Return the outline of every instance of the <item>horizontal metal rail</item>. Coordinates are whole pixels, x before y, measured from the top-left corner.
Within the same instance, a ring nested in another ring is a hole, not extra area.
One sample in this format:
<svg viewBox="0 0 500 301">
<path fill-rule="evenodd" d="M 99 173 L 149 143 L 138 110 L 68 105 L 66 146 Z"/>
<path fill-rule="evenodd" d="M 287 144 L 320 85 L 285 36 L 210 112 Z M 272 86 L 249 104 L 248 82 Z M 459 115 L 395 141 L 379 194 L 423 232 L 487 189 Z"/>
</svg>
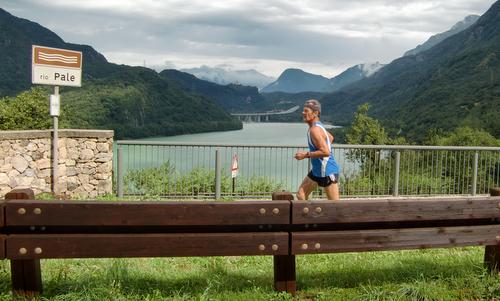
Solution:
<svg viewBox="0 0 500 301">
<path fill-rule="evenodd" d="M 132 140 L 120 140 L 115 145 L 115 176 L 116 190 L 119 195 L 154 195 L 162 197 L 211 198 L 268 198 L 273 191 L 296 191 L 310 167 L 307 160 L 298 161 L 293 158 L 296 152 L 307 150 L 307 145 L 287 145 L 188 143 Z M 500 147 L 419 146 L 415 145 L 357 145 L 335 144 L 332 150 L 341 170 L 340 185 L 341 196 L 354 196 L 457 195 L 467 195 L 486 194 L 490 187 L 500 186 Z M 232 157 L 238 156 L 238 176 L 231 180 Z M 324 198 L 322 190 L 317 190 L 312 198 Z"/>
</svg>

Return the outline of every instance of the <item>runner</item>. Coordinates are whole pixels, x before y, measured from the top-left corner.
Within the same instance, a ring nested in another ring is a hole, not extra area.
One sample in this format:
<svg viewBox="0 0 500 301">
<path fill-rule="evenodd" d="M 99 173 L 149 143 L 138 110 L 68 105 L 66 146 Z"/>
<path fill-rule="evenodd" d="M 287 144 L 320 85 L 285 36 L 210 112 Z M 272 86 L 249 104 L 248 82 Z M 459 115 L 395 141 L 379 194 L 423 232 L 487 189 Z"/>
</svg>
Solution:
<svg viewBox="0 0 500 301">
<path fill-rule="evenodd" d="M 321 104 L 316 99 L 310 99 L 305 102 L 302 115 L 304 122 L 309 125 L 309 130 L 307 135 L 309 148 L 309 152 L 297 152 L 294 157 L 298 160 L 302 160 L 307 158 L 311 158 L 312 169 L 304 179 L 297 192 L 297 198 L 300 200 L 307 200 L 310 193 L 315 190 L 317 186 L 323 187 L 329 200 L 340 200 L 338 184 L 339 168 L 333 156 L 331 148 L 334 138 L 331 134 L 327 132 L 320 120 L 321 108 Z"/>
</svg>

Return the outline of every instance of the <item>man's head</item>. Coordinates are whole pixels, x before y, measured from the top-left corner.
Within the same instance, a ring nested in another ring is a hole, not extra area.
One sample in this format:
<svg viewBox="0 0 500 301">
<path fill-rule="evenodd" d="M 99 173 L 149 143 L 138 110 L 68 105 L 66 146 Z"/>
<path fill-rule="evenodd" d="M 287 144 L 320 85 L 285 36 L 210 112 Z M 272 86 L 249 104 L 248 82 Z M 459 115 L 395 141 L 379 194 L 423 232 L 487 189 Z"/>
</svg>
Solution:
<svg viewBox="0 0 500 301">
<path fill-rule="evenodd" d="M 313 124 L 311 123 L 320 119 L 319 118 L 321 111 L 321 105 L 318 100 L 313 99 L 309 99 L 311 100 L 307 100 L 304 104 L 302 115 L 303 117 L 303 121 L 309 124 Z"/>
<path fill-rule="evenodd" d="M 319 101 L 315 99 L 308 99 L 304 104 L 304 108 L 308 108 L 311 109 L 312 112 L 318 112 L 318 117 L 320 116 L 321 112 L 321 105 Z"/>
<path fill-rule="evenodd" d="M 310 122 L 314 121 L 312 119 L 318 118 L 319 119 L 321 112 L 321 105 L 318 100 L 313 99 L 309 99 L 304 103 L 303 112 L 303 118 L 305 122 Z"/>
</svg>

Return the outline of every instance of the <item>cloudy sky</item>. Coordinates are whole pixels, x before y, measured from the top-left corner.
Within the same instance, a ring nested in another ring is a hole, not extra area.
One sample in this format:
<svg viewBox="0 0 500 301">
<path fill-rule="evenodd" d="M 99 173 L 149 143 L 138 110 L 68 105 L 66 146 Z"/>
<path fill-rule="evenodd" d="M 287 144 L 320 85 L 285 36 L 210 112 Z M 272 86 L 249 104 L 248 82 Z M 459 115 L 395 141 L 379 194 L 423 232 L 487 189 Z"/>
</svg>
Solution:
<svg viewBox="0 0 500 301">
<path fill-rule="evenodd" d="M 87 0 L 0 0 L 0 7 L 16 16 L 34 21 L 50 29 L 68 42 L 91 45 L 111 62 L 132 65 L 142 65 L 159 70 L 167 68 L 190 68 L 204 65 L 224 67 L 232 70 L 254 69 L 267 75 L 277 77 L 285 68 L 300 68 L 308 72 L 331 77 L 353 65 L 366 62 L 376 62 L 387 63 L 423 42 L 431 35 L 445 31 L 469 14 L 483 14 L 495 1 L 489 0 L 266 0 Z"/>
</svg>

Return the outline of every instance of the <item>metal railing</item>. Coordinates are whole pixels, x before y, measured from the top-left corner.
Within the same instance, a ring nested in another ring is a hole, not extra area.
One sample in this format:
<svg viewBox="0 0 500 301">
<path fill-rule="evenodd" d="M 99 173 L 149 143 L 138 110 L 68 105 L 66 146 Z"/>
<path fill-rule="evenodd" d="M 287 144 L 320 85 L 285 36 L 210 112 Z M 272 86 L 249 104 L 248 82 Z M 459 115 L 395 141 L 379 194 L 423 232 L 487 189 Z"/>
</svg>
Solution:
<svg viewBox="0 0 500 301">
<path fill-rule="evenodd" d="M 178 143 L 150 141 L 117 141 L 115 148 L 115 182 L 118 195 L 156 195 L 161 197 L 214 198 L 228 197 L 241 198 L 269 198 L 272 192 L 281 190 L 296 191 L 310 167 L 308 160 L 296 161 L 293 157 L 297 151 L 307 150 L 305 145 L 282 146 Z M 334 155 L 341 168 L 339 188 L 342 196 L 457 195 L 473 195 L 487 193 L 490 187 L 500 186 L 500 147 L 458 147 L 424 146 L 348 145 L 333 145 Z M 235 154 L 238 158 L 239 175 L 233 180 L 231 176 L 232 159 Z M 317 190 L 313 197 L 322 198 L 322 190 Z"/>
</svg>

